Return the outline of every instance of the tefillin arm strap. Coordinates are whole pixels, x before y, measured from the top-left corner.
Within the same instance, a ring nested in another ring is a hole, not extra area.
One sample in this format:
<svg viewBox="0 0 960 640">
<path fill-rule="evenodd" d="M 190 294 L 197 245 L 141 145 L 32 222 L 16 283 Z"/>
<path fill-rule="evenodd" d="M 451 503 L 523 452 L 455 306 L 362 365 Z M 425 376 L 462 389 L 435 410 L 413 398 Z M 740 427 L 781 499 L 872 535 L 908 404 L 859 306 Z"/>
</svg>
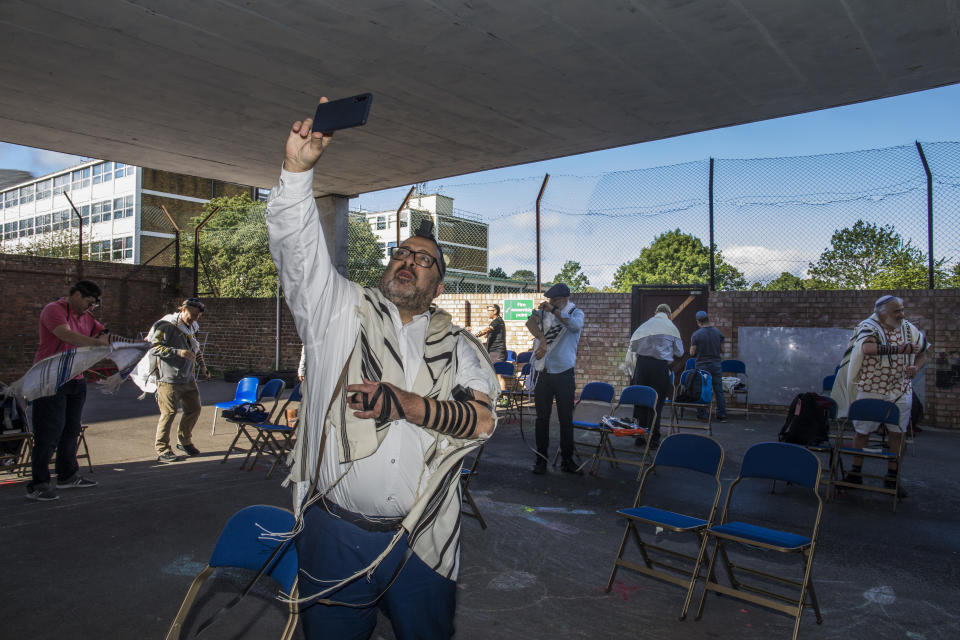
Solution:
<svg viewBox="0 0 960 640">
<path fill-rule="evenodd" d="M 446 401 L 440 401 L 424 397 L 424 413 L 423 426 L 439 432 L 460 438 L 468 438 L 475 435 L 478 422 L 478 415 L 475 407 L 471 402 L 475 398 L 472 390 L 457 386 L 453 391 L 454 400 Z"/>
</svg>

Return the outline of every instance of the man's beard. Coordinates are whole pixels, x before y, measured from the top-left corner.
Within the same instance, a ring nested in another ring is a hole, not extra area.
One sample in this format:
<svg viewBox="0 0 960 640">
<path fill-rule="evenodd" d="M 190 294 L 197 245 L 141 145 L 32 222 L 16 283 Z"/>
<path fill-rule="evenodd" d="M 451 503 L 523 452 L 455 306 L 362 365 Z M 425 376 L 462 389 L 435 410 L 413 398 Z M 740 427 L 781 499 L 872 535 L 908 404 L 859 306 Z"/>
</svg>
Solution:
<svg viewBox="0 0 960 640">
<path fill-rule="evenodd" d="M 388 282 L 386 273 L 380 280 L 379 289 L 387 299 L 394 303 L 397 308 L 419 314 L 428 310 L 434 297 L 429 289 L 422 289 L 418 287 L 419 280 L 415 274 L 410 274 L 414 277 L 411 282 L 412 286 L 409 291 L 401 291 L 396 280 L 395 272 Z"/>
</svg>

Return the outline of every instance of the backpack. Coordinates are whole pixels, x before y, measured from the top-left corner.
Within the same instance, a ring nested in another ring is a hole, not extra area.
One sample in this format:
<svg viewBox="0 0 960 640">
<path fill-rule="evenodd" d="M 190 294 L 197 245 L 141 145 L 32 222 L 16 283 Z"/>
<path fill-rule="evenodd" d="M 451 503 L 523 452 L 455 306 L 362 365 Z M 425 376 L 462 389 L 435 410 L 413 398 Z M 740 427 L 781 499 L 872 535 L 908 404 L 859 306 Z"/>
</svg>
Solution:
<svg viewBox="0 0 960 640">
<path fill-rule="evenodd" d="M 797 444 L 803 446 L 819 445 L 829 441 L 828 429 L 829 421 L 829 413 L 833 403 L 829 399 L 812 392 L 799 394 L 793 399 L 787 412 L 785 422 L 779 433 L 778 439 L 782 442 Z"/>
<path fill-rule="evenodd" d="M 259 403 L 244 403 L 232 408 L 223 410 L 222 415 L 225 419 L 239 422 L 262 423 L 266 421 L 270 416 L 263 405 Z"/>
<path fill-rule="evenodd" d="M 694 370 L 686 370 L 681 375 L 681 382 L 677 393 L 676 402 L 688 402 L 709 404 L 713 396 L 712 382 L 710 373 L 704 370 L 696 369 Z"/>
</svg>

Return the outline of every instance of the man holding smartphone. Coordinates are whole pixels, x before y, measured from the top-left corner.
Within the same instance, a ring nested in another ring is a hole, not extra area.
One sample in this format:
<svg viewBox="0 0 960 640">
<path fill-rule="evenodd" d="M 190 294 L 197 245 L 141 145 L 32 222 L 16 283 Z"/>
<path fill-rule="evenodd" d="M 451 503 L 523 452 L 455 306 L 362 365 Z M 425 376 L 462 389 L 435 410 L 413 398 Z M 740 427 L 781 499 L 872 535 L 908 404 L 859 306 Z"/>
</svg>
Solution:
<svg viewBox="0 0 960 640">
<path fill-rule="evenodd" d="M 53 395 L 34 399 L 33 404 L 33 430 L 32 479 L 26 486 L 28 500 L 49 501 L 60 499 L 52 484 L 49 466 L 52 455 L 56 452 L 57 489 L 91 488 L 97 485 L 96 481 L 80 475 L 76 454 L 81 427 L 82 411 L 86 396 L 86 382 L 82 375 L 65 383 Z M 80 280 L 70 287 L 68 296 L 47 304 L 41 312 L 39 320 L 39 343 L 34 362 L 77 347 L 110 345 L 110 341 L 105 328 L 90 312 L 100 304 L 101 288 L 91 280 Z"/>
<path fill-rule="evenodd" d="M 494 406 L 500 386 L 482 345 L 431 303 L 443 291 L 444 257 L 428 223 L 392 251 L 378 288 L 364 288 L 345 279 L 331 265 L 312 192 L 313 168 L 331 139 L 325 122 L 315 125 L 310 118 L 294 123 L 288 134 L 280 182 L 270 193 L 266 216 L 271 251 L 304 348 L 306 375 L 292 469 L 286 481 L 294 486 L 294 504 L 302 530 L 295 538 L 301 570 L 299 588 L 302 624 L 307 638 L 369 638 L 375 630 L 378 606 L 390 619 L 397 639 L 450 638 L 453 632 L 459 553 L 460 510 L 459 475 L 463 457 L 492 435 L 496 421 Z"/>
</svg>

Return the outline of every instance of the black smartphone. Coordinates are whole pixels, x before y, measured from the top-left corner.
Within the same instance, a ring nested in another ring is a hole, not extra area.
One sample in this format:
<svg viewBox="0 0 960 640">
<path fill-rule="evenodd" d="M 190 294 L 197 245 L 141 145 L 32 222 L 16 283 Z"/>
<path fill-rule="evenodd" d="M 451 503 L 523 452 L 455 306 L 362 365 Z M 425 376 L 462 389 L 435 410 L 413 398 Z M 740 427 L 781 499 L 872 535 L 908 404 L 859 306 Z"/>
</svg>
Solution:
<svg viewBox="0 0 960 640">
<path fill-rule="evenodd" d="M 372 103 L 372 93 L 366 93 L 319 104 L 316 110 L 311 130 L 327 133 L 343 129 L 360 126 L 366 124 Z"/>
</svg>

